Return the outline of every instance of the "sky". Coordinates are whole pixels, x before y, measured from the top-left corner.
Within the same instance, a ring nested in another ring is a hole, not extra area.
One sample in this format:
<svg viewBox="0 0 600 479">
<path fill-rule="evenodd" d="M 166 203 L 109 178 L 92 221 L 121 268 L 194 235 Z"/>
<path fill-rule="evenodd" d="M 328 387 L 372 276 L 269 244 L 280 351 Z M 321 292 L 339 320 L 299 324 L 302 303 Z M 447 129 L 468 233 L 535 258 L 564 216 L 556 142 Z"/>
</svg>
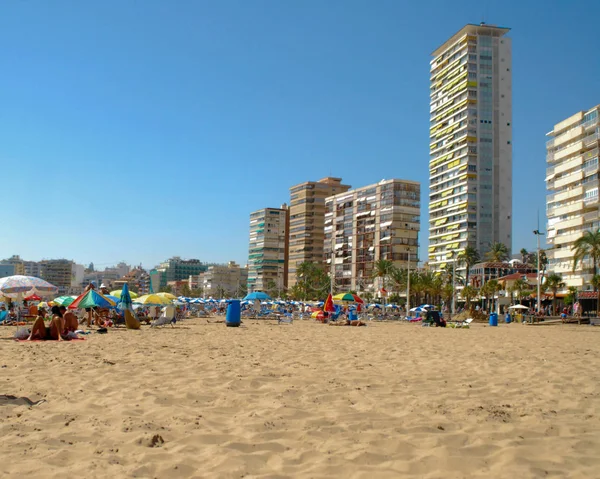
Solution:
<svg viewBox="0 0 600 479">
<path fill-rule="evenodd" d="M 173 255 L 213 262 L 247 261 L 249 212 L 289 202 L 289 186 L 332 174 L 355 188 L 394 177 L 422 182 L 421 259 L 426 259 L 429 140 L 429 64 L 431 52 L 467 23 L 485 22 L 511 28 L 513 55 L 513 251 L 535 248 L 538 209 L 543 230 L 545 221 L 545 135 L 558 121 L 600 103 L 600 64 L 597 27 L 600 2 L 591 0 L 549 3 L 529 0 L 404 2 L 397 0 L 176 0 L 6 0 L 0 3 L 0 165 L 3 227 L 0 237 L 0 259 L 16 253 L 28 261 L 59 257 L 100 266 L 125 261 L 150 267 Z"/>
</svg>

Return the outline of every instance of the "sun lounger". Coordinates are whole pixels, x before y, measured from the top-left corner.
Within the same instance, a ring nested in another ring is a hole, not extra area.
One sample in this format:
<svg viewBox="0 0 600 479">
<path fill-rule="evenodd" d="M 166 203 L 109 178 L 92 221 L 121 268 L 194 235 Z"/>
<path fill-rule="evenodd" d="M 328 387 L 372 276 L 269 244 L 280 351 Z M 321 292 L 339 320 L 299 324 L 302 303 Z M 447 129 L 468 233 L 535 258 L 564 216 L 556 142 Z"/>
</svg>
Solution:
<svg viewBox="0 0 600 479">
<path fill-rule="evenodd" d="M 293 324 L 293 321 L 294 319 L 292 315 L 288 313 L 285 313 L 285 314 L 279 317 L 278 320 L 278 324 Z"/>
<path fill-rule="evenodd" d="M 459 321 L 450 323 L 450 327 L 455 328 L 469 328 L 469 326 L 473 320 L 472 318 L 468 318 L 463 321 Z"/>
<path fill-rule="evenodd" d="M 8 311 L 4 310 L 5 311 L 0 311 L 0 324 L 7 322 L 8 318 Z"/>
</svg>

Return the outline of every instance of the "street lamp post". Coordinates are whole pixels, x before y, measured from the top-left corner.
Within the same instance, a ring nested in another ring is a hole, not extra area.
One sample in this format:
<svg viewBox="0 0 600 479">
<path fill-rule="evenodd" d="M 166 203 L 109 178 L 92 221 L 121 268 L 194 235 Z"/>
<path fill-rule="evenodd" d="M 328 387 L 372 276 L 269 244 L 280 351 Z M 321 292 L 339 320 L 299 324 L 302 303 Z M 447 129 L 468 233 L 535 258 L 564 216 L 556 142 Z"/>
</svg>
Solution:
<svg viewBox="0 0 600 479">
<path fill-rule="evenodd" d="M 407 273 L 407 292 L 406 309 L 407 317 L 410 317 L 410 250 L 408 250 Z"/>
<path fill-rule="evenodd" d="M 540 237 L 546 234 L 537 229 L 533 231 L 533 232 L 537 239 L 537 312 L 539 313 L 541 310 L 541 290 L 540 267 Z"/>
</svg>

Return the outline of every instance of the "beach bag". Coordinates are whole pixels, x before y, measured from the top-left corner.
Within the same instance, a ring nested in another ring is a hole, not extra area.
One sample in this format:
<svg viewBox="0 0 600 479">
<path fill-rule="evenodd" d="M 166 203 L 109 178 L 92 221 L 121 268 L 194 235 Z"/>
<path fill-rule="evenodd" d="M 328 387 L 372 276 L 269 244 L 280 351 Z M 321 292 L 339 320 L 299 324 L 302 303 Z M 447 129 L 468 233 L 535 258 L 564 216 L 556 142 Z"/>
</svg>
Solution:
<svg viewBox="0 0 600 479">
<path fill-rule="evenodd" d="M 14 338 L 15 336 L 15 339 L 23 340 L 28 338 L 30 334 L 30 332 L 27 328 L 23 327 L 19 327 L 15 333 Z"/>
</svg>

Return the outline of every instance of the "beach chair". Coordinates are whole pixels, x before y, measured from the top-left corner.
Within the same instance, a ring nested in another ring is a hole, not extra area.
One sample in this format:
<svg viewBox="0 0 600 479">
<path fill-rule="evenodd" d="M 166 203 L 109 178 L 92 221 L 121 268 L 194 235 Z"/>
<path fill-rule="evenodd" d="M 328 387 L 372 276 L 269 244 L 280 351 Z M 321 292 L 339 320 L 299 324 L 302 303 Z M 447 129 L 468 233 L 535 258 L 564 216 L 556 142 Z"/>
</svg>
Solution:
<svg viewBox="0 0 600 479">
<path fill-rule="evenodd" d="M 155 320 L 151 323 L 151 327 L 165 326 L 165 325 L 169 324 L 173 327 L 177 320 L 176 315 L 176 310 L 174 306 L 170 305 L 165 306 L 163 313 Z"/>
<path fill-rule="evenodd" d="M 292 315 L 289 313 L 284 313 L 283 315 L 278 318 L 278 324 L 293 324 L 293 319 L 294 321 L 293 315 Z"/>
<path fill-rule="evenodd" d="M 8 318 L 8 311 L 4 310 L 2 311 L 0 311 L 0 324 L 7 322 Z"/>
<path fill-rule="evenodd" d="M 469 318 L 462 321 L 459 321 L 450 323 L 450 327 L 455 328 L 469 328 L 469 326 L 473 320 L 472 318 Z"/>
</svg>

